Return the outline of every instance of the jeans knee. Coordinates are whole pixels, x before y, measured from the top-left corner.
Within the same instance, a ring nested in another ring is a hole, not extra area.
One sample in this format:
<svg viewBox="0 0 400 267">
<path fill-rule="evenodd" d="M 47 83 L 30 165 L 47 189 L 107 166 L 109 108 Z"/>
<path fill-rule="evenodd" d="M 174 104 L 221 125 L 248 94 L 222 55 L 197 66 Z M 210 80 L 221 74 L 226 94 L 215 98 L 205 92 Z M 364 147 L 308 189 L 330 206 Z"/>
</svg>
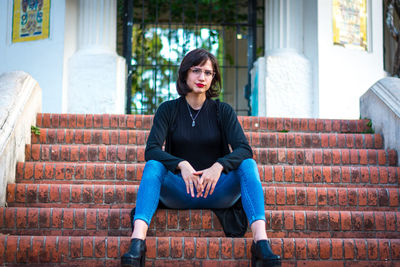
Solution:
<svg viewBox="0 0 400 267">
<path fill-rule="evenodd" d="M 164 176 L 165 176 L 166 171 L 167 171 L 165 167 L 161 162 L 155 160 L 151 160 L 147 162 L 146 162 L 143 173 L 142 177 L 142 181 L 144 179 L 159 179 Z"/>
<path fill-rule="evenodd" d="M 243 160 L 239 167 L 240 168 L 245 170 L 254 169 L 252 168 L 257 168 L 257 164 L 254 159 L 250 158 Z"/>
</svg>

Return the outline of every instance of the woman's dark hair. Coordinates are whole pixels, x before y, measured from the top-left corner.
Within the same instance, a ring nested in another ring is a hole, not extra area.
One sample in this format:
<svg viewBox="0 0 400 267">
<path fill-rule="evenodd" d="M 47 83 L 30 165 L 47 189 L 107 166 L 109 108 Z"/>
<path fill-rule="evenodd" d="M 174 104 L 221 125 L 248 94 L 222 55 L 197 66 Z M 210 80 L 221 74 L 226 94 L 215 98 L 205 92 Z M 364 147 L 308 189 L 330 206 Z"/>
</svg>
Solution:
<svg viewBox="0 0 400 267">
<path fill-rule="evenodd" d="M 207 90 L 206 95 L 207 98 L 215 97 L 219 96 L 220 91 L 221 87 L 221 76 L 220 74 L 217 60 L 215 56 L 206 50 L 201 48 L 199 49 L 195 49 L 186 54 L 181 63 L 178 73 L 178 78 L 176 83 L 178 95 L 184 96 L 191 91 L 186 82 L 189 69 L 194 66 L 201 66 L 205 64 L 207 60 L 210 60 L 212 64 L 213 70 L 215 74 L 212 81 L 209 89 Z"/>
</svg>

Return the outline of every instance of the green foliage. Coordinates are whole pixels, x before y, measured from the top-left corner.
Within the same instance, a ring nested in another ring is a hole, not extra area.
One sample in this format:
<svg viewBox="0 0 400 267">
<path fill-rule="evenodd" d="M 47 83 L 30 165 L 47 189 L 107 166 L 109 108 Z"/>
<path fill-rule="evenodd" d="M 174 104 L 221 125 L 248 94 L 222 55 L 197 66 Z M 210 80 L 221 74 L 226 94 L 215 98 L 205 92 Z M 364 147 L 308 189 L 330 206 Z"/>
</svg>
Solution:
<svg viewBox="0 0 400 267">
<path fill-rule="evenodd" d="M 372 134 L 376 133 L 375 132 L 373 128 L 372 120 L 368 118 L 362 118 L 364 120 L 368 120 L 367 124 L 366 125 L 368 128 L 362 133 Z M 361 119 L 361 115 L 360 118 Z"/>
<path fill-rule="evenodd" d="M 33 135 L 38 135 L 39 137 L 40 133 L 40 128 L 35 126 L 31 126 L 31 133 L 35 134 Z"/>
</svg>

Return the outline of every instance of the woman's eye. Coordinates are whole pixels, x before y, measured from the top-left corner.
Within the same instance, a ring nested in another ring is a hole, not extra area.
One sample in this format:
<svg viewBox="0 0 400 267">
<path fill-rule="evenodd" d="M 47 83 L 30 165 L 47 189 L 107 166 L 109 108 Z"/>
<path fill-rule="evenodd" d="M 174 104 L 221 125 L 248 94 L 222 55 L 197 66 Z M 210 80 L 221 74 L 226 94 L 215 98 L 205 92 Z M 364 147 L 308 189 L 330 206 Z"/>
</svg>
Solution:
<svg viewBox="0 0 400 267">
<path fill-rule="evenodd" d="M 213 73 L 209 71 L 205 71 L 205 75 L 207 76 L 211 76 L 212 74 Z"/>
<path fill-rule="evenodd" d="M 198 74 L 202 71 L 199 69 L 193 69 L 193 73 Z"/>
</svg>

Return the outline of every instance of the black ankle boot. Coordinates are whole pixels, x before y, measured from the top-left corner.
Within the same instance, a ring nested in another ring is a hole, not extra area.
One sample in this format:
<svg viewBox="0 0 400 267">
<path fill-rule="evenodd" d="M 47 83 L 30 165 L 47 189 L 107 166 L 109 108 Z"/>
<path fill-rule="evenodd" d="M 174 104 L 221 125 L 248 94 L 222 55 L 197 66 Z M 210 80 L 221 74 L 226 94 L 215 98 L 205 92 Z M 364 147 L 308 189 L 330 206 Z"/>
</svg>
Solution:
<svg viewBox="0 0 400 267">
<path fill-rule="evenodd" d="M 131 244 L 129 249 L 127 253 L 124 254 L 121 258 L 121 266 L 124 267 L 133 267 L 131 266 L 138 267 L 144 267 L 145 265 L 145 259 L 146 247 L 145 240 L 137 239 L 138 238 L 134 238 L 131 240 Z"/>
<path fill-rule="evenodd" d="M 251 266 L 254 267 L 266 267 L 281 266 L 281 262 L 280 257 L 272 252 L 269 242 L 266 240 L 259 240 L 257 243 L 253 242 L 251 248 L 252 257 L 251 260 Z"/>
</svg>

